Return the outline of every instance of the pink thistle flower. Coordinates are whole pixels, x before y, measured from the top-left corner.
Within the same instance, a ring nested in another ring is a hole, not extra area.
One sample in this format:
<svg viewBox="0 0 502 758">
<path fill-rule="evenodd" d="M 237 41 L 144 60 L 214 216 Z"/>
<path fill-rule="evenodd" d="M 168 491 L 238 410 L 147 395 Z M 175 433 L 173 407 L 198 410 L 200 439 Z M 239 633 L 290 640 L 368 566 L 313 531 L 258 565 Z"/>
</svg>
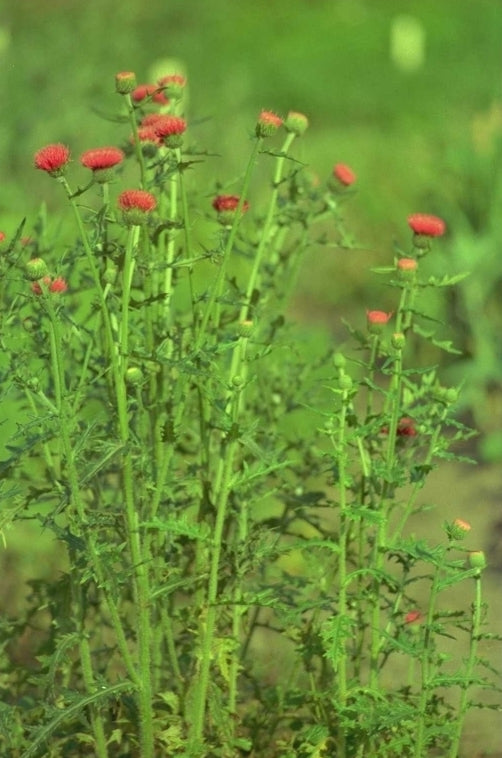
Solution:
<svg viewBox="0 0 502 758">
<path fill-rule="evenodd" d="M 352 169 L 348 165 L 341 163 L 337 163 L 333 168 L 333 175 L 338 182 L 345 187 L 351 186 L 356 180 L 356 175 Z"/>
<path fill-rule="evenodd" d="M 57 177 L 62 175 L 70 159 L 70 149 L 61 143 L 49 144 L 35 153 L 34 160 L 34 164 L 36 168 L 47 172 L 52 176 Z"/>
<path fill-rule="evenodd" d="M 418 235 L 429 237 L 436 237 L 441 236 L 445 233 L 446 227 L 445 222 L 437 216 L 417 213 L 408 216 L 408 223 L 413 232 Z"/>
<path fill-rule="evenodd" d="M 262 110 L 259 115 L 256 127 L 256 137 L 269 137 L 276 133 L 279 128 L 283 125 L 283 119 L 271 111 L 266 110 Z"/>
<path fill-rule="evenodd" d="M 123 151 L 115 147 L 102 147 L 88 150 L 83 153 L 80 158 L 81 165 L 94 171 L 112 168 L 122 162 L 124 155 Z"/>
<path fill-rule="evenodd" d="M 0 231 L 0 243 L 4 241 L 6 239 L 7 235 L 2 231 Z"/>
</svg>

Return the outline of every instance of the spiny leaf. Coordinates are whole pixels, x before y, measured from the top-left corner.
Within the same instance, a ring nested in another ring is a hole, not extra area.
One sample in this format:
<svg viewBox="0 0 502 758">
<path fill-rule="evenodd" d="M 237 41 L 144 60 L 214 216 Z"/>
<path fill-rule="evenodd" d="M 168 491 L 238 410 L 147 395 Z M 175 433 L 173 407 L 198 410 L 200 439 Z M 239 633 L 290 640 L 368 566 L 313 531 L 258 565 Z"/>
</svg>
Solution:
<svg viewBox="0 0 502 758">
<path fill-rule="evenodd" d="M 99 691 L 80 698 L 66 708 L 36 733 L 30 746 L 21 756 L 21 758 L 31 758 L 37 754 L 40 747 L 45 744 L 51 735 L 61 724 L 74 718 L 83 710 L 88 706 L 111 698 L 121 692 L 131 692 L 136 689 L 132 682 L 125 681 L 108 687 L 103 686 Z"/>
</svg>

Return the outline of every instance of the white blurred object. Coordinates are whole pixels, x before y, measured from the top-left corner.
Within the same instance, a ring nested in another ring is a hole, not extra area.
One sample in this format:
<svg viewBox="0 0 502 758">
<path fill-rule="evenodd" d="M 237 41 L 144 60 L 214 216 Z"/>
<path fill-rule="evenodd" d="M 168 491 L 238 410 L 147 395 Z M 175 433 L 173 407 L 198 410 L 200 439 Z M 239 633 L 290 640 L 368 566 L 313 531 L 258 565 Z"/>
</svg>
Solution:
<svg viewBox="0 0 502 758">
<path fill-rule="evenodd" d="M 148 82 L 155 83 L 163 77 L 175 74 L 179 74 L 187 78 L 186 66 L 182 60 L 170 57 L 166 57 L 155 61 L 151 66 L 148 72 Z M 183 97 L 177 104 L 175 112 L 186 115 L 188 107 L 188 90 L 189 86 L 187 83 L 183 90 Z"/>
<path fill-rule="evenodd" d="M 399 15 L 394 18 L 392 22 L 390 34 L 390 57 L 396 67 L 405 72 L 412 72 L 417 70 L 425 63 L 425 30 L 423 24 L 415 17 L 408 15 Z"/>
</svg>

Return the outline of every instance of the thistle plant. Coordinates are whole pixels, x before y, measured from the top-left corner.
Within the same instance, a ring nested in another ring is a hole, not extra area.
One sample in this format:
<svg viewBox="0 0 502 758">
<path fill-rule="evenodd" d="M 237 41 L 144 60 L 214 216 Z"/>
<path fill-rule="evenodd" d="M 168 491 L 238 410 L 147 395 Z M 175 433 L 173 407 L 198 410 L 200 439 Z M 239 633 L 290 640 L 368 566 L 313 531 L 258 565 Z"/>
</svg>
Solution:
<svg viewBox="0 0 502 758">
<path fill-rule="evenodd" d="M 195 173 L 203 152 L 195 143 L 183 107 L 184 77 L 172 76 L 139 87 L 132 71 L 115 77 L 122 136 L 117 146 L 91 146 L 73 163 L 69 146 L 54 142 L 37 151 L 34 166 L 61 186 L 61 205 L 71 216 L 75 235 L 61 243 L 44 208 L 35 224 L 36 256 L 25 253 L 20 231 L 3 239 L 2 389 L 18 424 L 2 466 L 2 535 L 31 521 L 53 536 L 61 557 L 61 573 L 46 581 L 34 576 L 22 614 L 2 621 L 2 754 L 11 758 L 71 756 L 271 756 L 292 757 L 335 755 L 340 758 L 461 755 L 462 731 L 473 688 L 495 688 L 479 650 L 488 634 L 481 590 L 485 561 L 464 518 L 438 526 L 436 540 L 415 540 L 411 527 L 428 474 L 444 460 L 460 459 L 456 445 L 473 433 L 454 416 L 459 388 L 442 386 L 438 365 L 417 364 L 415 356 L 456 349 L 429 326 L 427 294 L 455 285 L 461 275 L 427 276 L 427 257 L 446 229 L 443 220 L 423 213 L 409 216 L 410 248 L 395 251 L 392 263 L 377 270 L 396 291 L 394 311 L 370 310 L 361 315 L 362 328 L 347 327 L 353 343 L 318 351 L 301 340 L 289 308 L 305 253 L 314 244 L 340 248 L 348 238 L 341 212 L 354 193 L 355 172 L 338 162 L 325 183 L 313 182 L 294 152 L 309 127 L 307 117 L 293 110 L 284 118 L 264 109 L 250 129 L 248 157 L 239 185 L 224 193 L 220 182 L 202 191 Z M 39 627 L 33 662 L 15 665 L 6 642 L 33 635 L 34 618 Z M 469 656 L 452 660 L 442 650 L 442 640 L 468 636 Z M 449 588 L 462 582 L 473 597 L 454 611 L 442 602 Z M 267 191 L 255 189 L 257 163 L 269 174 Z M 405 659 L 405 671 L 389 689 L 387 672 Z M 272 665 L 269 650 L 280 650 L 280 665 Z M 426 603 L 413 592 L 426 584 Z"/>
</svg>

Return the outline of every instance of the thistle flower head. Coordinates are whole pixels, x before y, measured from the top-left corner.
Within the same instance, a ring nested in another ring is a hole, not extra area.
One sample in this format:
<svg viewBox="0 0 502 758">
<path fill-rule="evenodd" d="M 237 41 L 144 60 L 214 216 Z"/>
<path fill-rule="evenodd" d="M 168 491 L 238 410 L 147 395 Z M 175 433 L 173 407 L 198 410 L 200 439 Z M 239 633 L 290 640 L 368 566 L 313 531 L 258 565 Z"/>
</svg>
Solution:
<svg viewBox="0 0 502 758">
<path fill-rule="evenodd" d="M 348 187 L 352 185 L 356 180 L 356 175 L 352 169 L 347 165 L 343 163 L 337 163 L 333 168 L 333 177 L 344 187 Z"/>
<path fill-rule="evenodd" d="M 124 160 L 124 153 L 119 148 L 113 147 L 102 147 L 88 150 L 81 154 L 80 161 L 83 166 L 93 171 L 94 179 L 99 182 L 105 182 L 110 180 L 113 175 L 112 169 Z"/>
<path fill-rule="evenodd" d="M 240 201 L 240 196 L 223 194 L 215 197 L 212 202 L 212 206 L 218 214 L 218 220 L 224 225 L 231 225 L 235 218 Z M 248 201 L 244 201 L 241 207 L 241 214 L 245 213 L 249 209 L 249 205 Z"/>
<path fill-rule="evenodd" d="M 186 130 L 187 126 L 186 120 L 180 117 L 172 115 L 162 115 L 151 124 L 158 138 L 169 148 L 176 148 L 181 146 L 182 142 L 182 136 Z"/>
<path fill-rule="evenodd" d="M 47 275 L 36 281 L 32 282 L 31 288 L 33 293 L 37 295 L 43 295 L 44 290 L 54 294 L 60 294 L 66 292 L 68 288 L 68 285 L 65 279 L 61 277 L 52 278 L 51 276 Z"/>
<path fill-rule="evenodd" d="M 70 151 L 68 147 L 60 143 L 56 143 L 48 145 L 36 152 L 34 159 L 34 164 L 36 168 L 47 172 L 52 176 L 57 177 L 63 174 L 70 159 Z"/>
<path fill-rule="evenodd" d="M 256 127 L 256 137 L 269 137 L 275 134 L 283 124 L 283 119 L 271 111 L 266 110 L 262 110 L 259 115 Z"/>
<path fill-rule="evenodd" d="M 122 192 L 118 198 L 118 205 L 123 214 L 124 222 L 128 225 L 141 225 L 146 223 L 148 214 L 156 208 L 157 202 L 154 196 L 150 193 L 144 190 L 138 189 L 130 189 Z"/>
<path fill-rule="evenodd" d="M 379 310 L 368 310 L 366 313 L 367 322 L 367 326 L 370 332 L 374 334 L 380 334 L 383 328 L 388 322 L 392 316 L 392 312 L 387 313 Z"/>
<path fill-rule="evenodd" d="M 439 217 L 432 215 L 418 213 L 408 216 L 408 223 L 413 232 L 417 235 L 428 237 L 436 237 L 441 236 L 445 233 L 446 227 L 445 222 Z"/>
</svg>

